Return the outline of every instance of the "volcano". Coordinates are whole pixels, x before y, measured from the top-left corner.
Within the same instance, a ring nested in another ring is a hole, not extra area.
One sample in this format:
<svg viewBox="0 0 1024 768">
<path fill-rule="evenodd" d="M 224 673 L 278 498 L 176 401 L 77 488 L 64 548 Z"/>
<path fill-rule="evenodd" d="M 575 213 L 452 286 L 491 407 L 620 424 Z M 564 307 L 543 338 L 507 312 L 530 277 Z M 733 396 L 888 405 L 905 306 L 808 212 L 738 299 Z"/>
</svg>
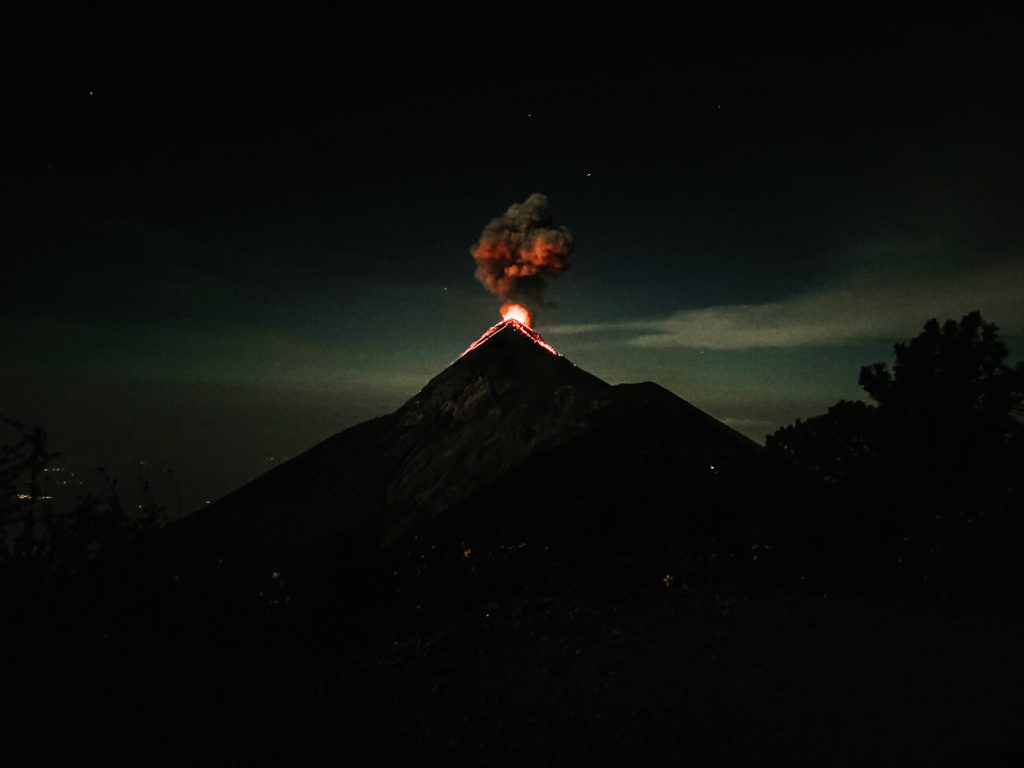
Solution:
<svg viewBox="0 0 1024 768">
<path fill-rule="evenodd" d="M 654 383 L 611 385 L 571 363 L 526 323 L 511 317 L 491 328 L 396 411 L 342 431 L 214 503 L 105 559 L 74 582 L 59 613 L 69 616 L 48 638 L 81 637 L 82 653 L 74 690 L 87 692 L 114 687 L 127 728 L 140 745 L 155 742 L 154 726 L 189 718 L 182 744 L 217 743 L 222 764 L 262 764 L 263 735 L 277 733 L 281 757 L 303 747 L 368 757 L 396 744 L 391 722 L 397 701 L 419 701 L 419 675 L 391 665 L 415 645 L 417 655 L 444 636 L 458 638 L 449 658 L 434 656 L 426 690 L 432 699 L 444 675 L 476 679 L 478 673 L 462 663 L 479 659 L 480 626 L 500 604 L 511 654 L 523 668 L 542 669 L 549 661 L 524 639 L 565 637 L 560 621 L 576 622 L 586 598 L 552 614 L 551 594 L 615 594 L 630 589 L 661 594 L 683 567 L 694 558 L 693 541 L 722 541 L 746 473 L 758 464 L 759 446 Z M 427 720 L 438 713 L 422 705 Z M 399 692 L 377 697 L 391 685 Z"/>
<path fill-rule="evenodd" d="M 172 527 L 174 536 L 191 549 L 199 545 L 206 559 L 234 563 L 262 572 L 307 570 L 337 547 L 366 554 L 438 525 L 488 526 L 532 520 L 541 525 L 581 519 L 598 520 L 611 505 L 625 518 L 684 512 L 689 500 L 706 496 L 706 486 L 745 466 L 760 450 L 758 445 L 655 383 L 611 385 L 572 364 L 525 323 L 511 317 L 495 325 L 397 411 L 344 430 Z"/>
</svg>

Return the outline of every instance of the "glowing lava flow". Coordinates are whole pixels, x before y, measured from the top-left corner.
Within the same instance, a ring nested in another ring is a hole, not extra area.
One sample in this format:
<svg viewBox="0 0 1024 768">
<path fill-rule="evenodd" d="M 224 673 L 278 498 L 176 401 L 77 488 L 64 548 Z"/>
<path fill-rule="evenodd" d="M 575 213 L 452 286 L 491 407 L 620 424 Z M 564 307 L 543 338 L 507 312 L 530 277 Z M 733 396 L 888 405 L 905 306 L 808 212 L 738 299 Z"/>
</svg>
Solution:
<svg viewBox="0 0 1024 768">
<path fill-rule="evenodd" d="M 469 346 L 459 357 L 463 357 L 470 352 L 479 347 L 496 334 L 506 328 L 510 328 L 515 331 L 522 334 L 548 352 L 556 356 L 562 356 L 549 344 L 528 324 L 531 318 L 529 311 L 520 304 L 507 304 L 502 307 L 503 320 L 490 328 L 476 341 Z"/>
</svg>

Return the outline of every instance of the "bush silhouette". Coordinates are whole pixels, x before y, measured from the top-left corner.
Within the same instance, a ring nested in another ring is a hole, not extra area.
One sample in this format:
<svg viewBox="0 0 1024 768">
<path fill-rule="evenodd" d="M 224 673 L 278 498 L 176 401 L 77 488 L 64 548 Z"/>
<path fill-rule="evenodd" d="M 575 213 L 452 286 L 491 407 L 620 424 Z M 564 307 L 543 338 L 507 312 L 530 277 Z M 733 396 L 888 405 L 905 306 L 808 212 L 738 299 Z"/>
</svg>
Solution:
<svg viewBox="0 0 1024 768">
<path fill-rule="evenodd" d="M 929 320 L 916 338 L 895 345 L 893 367 L 881 362 L 860 369 L 860 383 L 875 404 L 841 402 L 822 415 L 780 429 L 767 439 L 767 452 L 780 476 L 777 494 L 786 516 L 780 534 L 797 547 L 820 547 L 830 567 L 858 580 L 896 578 L 952 589 L 987 578 L 1012 576 L 1010 547 L 1021 530 L 1020 474 L 1024 463 L 1022 413 L 1024 398 L 1024 368 L 1006 365 L 1008 352 L 995 327 L 974 311 L 957 322 Z"/>
<path fill-rule="evenodd" d="M 47 450 L 47 430 L 4 417 L 1 423 L 8 429 L 8 442 L 0 443 L 0 577 L 15 588 L 37 585 L 75 573 L 100 554 L 117 548 L 149 530 L 163 525 L 165 508 L 153 500 L 147 483 L 143 483 L 142 490 L 145 501 L 138 515 L 129 516 L 124 509 L 118 493 L 117 481 L 100 468 L 103 489 L 99 494 L 87 493 L 78 497 L 72 509 L 54 509 L 48 504 L 42 504 L 40 480 L 43 472 L 59 454 Z"/>
</svg>

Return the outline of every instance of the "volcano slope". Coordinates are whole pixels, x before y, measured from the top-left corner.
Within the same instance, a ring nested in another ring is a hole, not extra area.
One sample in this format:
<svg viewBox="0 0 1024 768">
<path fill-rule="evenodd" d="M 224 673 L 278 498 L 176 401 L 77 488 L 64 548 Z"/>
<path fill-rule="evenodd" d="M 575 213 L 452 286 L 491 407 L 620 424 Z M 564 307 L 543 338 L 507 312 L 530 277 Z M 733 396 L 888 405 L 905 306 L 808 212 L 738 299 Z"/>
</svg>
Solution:
<svg viewBox="0 0 1024 768">
<path fill-rule="evenodd" d="M 579 515 L 613 509 L 620 518 L 706 511 L 708 488 L 745 469 L 760 451 L 757 445 L 654 383 L 610 386 L 551 350 L 529 327 L 507 320 L 494 328 L 396 412 L 343 431 L 178 524 L 167 538 L 189 563 L 241 569 L 249 579 L 276 572 L 301 577 L 334 558 L 372 557 L 396 541 L 429 527 L 465 525 L 486 528 L 493 522 L 532 524 L 572 525 Z"/>
</svg>

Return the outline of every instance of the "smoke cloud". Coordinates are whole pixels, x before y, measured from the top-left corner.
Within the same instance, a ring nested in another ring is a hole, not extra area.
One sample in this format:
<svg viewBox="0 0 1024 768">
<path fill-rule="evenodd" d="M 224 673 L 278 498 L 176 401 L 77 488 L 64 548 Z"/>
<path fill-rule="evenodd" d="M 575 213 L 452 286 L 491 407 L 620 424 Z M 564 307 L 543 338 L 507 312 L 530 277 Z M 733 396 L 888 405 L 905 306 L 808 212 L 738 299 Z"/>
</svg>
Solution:
<svg viewBox="0 0 1024 768">
<path fill-rule="evenodd" d="M 505 213 L 491 221 L 483 230 L 478 243 L 470 250 L 477 264 L 476 277 L 488 290 L 503 300 L 542 302 L 547 278 L 559 276 L 568 269 L 573 246 L 572 236 L 567 228 L 555 225 L 551 214 L 547 197 L 539 192 L 529 196 L 524 202 L 511 205 Z"/>
</svg>

